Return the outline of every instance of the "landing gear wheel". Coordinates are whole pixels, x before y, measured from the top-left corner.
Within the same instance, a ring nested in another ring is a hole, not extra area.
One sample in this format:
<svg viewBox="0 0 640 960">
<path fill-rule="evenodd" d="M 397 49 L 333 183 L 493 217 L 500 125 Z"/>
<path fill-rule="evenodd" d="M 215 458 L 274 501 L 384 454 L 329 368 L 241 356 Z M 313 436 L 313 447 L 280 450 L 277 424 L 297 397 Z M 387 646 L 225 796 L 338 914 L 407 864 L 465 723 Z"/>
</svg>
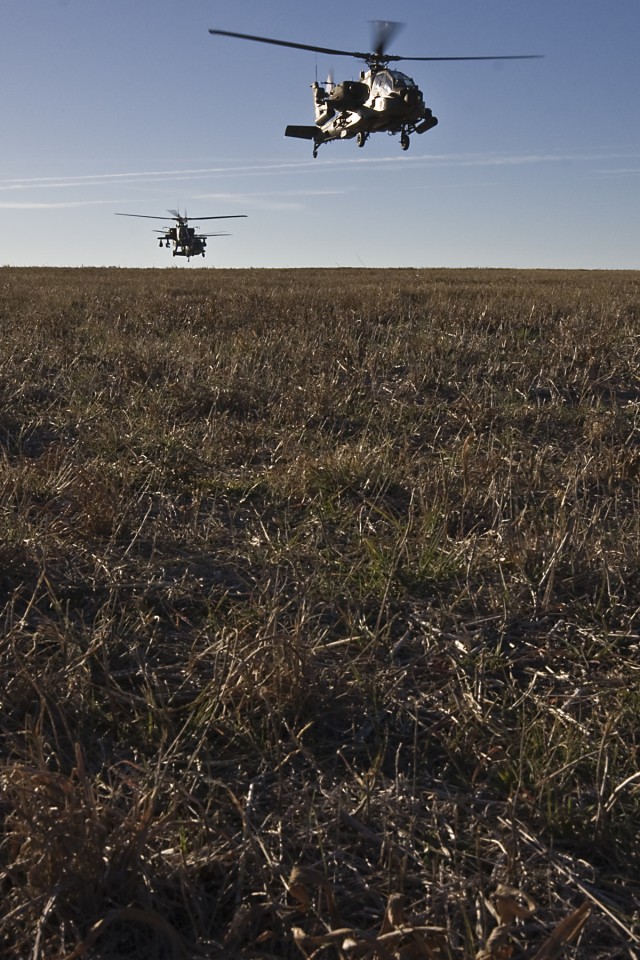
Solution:
<svg viewBox="0 0 640 960">
<path fill-rule="evenodd" d="M 403 151 L 408 151 L 410 144 L 410 139 L 407 133 L 402 133 L 400 140 L 400 146 Z"/>
<path fill-rule="evenodd" d="M 359 132 L 357 135 L 357 144 L 360 148 L 364 147 L 368 137 L 367 133 L 363 132 Z"/>
<path fill-rule="evenodd" d="M 318 146 L 316 143 L 313 148 L 313 152 L 312 154 L 314 159 L 317 158 L 318 154 Z"/>
</svg>

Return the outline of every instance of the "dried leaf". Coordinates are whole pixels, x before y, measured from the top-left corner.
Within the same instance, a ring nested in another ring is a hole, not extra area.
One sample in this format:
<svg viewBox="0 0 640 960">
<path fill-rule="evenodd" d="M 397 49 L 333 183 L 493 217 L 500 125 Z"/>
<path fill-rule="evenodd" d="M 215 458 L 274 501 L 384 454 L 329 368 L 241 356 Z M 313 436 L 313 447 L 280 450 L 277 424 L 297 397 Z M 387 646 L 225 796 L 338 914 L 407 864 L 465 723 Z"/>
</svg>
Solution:
<svg viewBox="0 0 640 960">
<path fill-rule="evenodd" d="M 486 942 L 485 947 L 476 954 L 476 960 L 509 960 L 513 953 L 513 948 L 511 944 L 510 937 L 511 923 L 498 925 L 491 933 Z"/>
<path fill-rule="evenodd" d="M 383 960 L 395 960 L 394 956 L 387 948 L 383 942 L 383 938 L 377 937 L 368 933 L 362 932 L 355 933 L 355 931 L 344 939 L 342 945 L 342 950 L 352 958 L 358 957 L 375 956 Z"/>
<path fill-rule="evenodd" d="M 311 899 L 309 890 L 305 883 L 297 876 L 297 868 L 294 868 L 287 884 L 289 895 L 296 901 L 296 905 L 299 911 L 304 914 L 308 913 L 311 905 Z"/>
<path fill-rule="evenodd" d="M 293 868 L 287 884 L 289 893 L 297 902 L 299 911 L 304 914 L 308 913 L 311 908 L 311 890 L 314 888 L 326 898 L 326 903 L 329 916 L 333 925 L 339 925 L 339 918 L 332 887 L 323 874 L 315 868 L 297 865 Z M 318 913 L 322 911 L 321 897 L 319 895 L 318 906 Z"/>
<path fill-rule="evenodd" d="M 402 926 L 406 921 L 402 895 L 398 893 L 390 894 L 388 901 L 380 933 L 384 934 L 393 929 Z"/>
<path fill-rule="evenodd" d="M 516 920 L 524 920 L 530 918 L 537 909 L 537 904 L 529 895 L 516 888 L 501 883 L 497 888 L 491 899 L 485 901 L 487 907 L 499 922 L 497 927 L 492 931 L 486 942 L 485 947 L 476 954 L 476 960 L 509 960 L 513 953 L 513 948 L 510 937 L 511 928 Z M 526 901 L 526 906 L 522 905 L 521 900 Z"/>
<path fill-rule="evenodd" d="M 224 936 L 223 943 L 226 946 L 237 946 L 241 943 L 249 939 L 251 932 L 254 927 L 256 922 L 261 916 L 263 912 L 262 908 L 256 904 L 251 905 L 244 903 L 237 908 Z"/>
<path fill-rule="evenodd" d="M 537 909 L 535 901 L 524 892 L 506 885 L 499 885 L 495 892 L 493 899 L 496 913 L 502 925 L 512 924 L 516 919 L 524 920 L 531 917 Z M 526 901 L 527 907 L 518 902 L 518 898 Z"/>
<path fill-rule="evenodd" d="M 531 960 L 552 960 L 558 956 L 564 945 L 577 936 L 582 929 L 591 912 L 591 906 L 585 901 L 582 905 L 562 920 L 555 928 L 547 940 Z"/>
<path fill-rule="evenodd" d="M 356 938 L 349 936 L 342 942 L 342 951 L 347 954 L 350 958 L 354 958 L 363 956 L 371 952 L 371 947 L 369 943 L 364 943 Z"/>
<path fill-rule="evenodd" d="M 434 935 L 426 936 L 417 930 L 413 930 L 410 941 L 400 947 L 395 953 L 399 960 L 443 960 L 450 957 L 452 953 L 443 937 Z"/>
<path fill-rule="evenodd" d="M 357 937 L 357 933 L 350 928 L 345 928 L 334 930 L 330 930 L 326 934 L 312 935 L 307 934 L 304 930 L 298 927 L 293 927 L 292 931 L 295 943 L 300 947 L 315 948 L 329 945 L 340 941 L 348 937 Z"/>
</svg>

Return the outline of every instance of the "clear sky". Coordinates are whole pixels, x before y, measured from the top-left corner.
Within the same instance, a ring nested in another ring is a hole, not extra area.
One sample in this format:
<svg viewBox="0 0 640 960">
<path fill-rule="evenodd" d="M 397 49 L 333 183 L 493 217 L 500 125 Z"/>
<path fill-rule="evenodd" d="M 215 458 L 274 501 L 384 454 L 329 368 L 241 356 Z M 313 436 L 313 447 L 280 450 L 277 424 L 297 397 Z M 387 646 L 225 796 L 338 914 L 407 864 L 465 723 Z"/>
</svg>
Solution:
<svg viewBox="0 0 640 960">
<path fill-rule="evenodd" d="M 2 0 L 0 15 L 0 67 L 2 132 L 0 151 L 0 265 L 67 265 L 275 267 L 286 266 L 424 266 L 640 268 L 640 1 L 540 0 L 375 0 L 324 0 L 321 4 L 287 0 L 51 0 Z M 399 64 L 419 85 L 440 124 L 400 151 L 398 139 L 376 133 L 361 150 L 353 140 L 327 144 L 313 161 L 310 142 L 283 138 L 285 125 L 313 123 L 310 83 L 332 70 L 336 80 L 358 78 L 358 61 L 210 36 L 209 26 L 346 49 L 368 50 L 372 19 L 394 19 L 406 23 L 388 51 L 411 57 L 542 53 L 542 61 Z M 210 240 L 206 260 L 177 261 L 154 241 L 153 222 L 113 216 L 116 211 L 162 216 L 169 207 L 186 208 L 191 216 L 247 214 L 248 219 L 210 224 L 233 235 Z"/>
</svg>

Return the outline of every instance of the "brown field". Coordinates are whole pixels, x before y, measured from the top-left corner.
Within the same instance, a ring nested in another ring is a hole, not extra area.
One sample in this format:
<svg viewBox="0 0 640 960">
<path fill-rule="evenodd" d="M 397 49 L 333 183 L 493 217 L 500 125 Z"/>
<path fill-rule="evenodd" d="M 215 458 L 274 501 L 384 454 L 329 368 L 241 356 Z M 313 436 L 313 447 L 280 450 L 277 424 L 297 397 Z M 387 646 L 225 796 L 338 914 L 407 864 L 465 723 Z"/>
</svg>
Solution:
<svg viewBox="0 0 640 960">
<path fill-rule="evenodd" d="M 0 274 L 0 611 L 3 639 L 0 649 L 0 957 L 34 960 L 305 957 L 380 960 L 640 958 L 640 273 L 633 272 L 426 270 L 1 269 Z"/>
</svg>

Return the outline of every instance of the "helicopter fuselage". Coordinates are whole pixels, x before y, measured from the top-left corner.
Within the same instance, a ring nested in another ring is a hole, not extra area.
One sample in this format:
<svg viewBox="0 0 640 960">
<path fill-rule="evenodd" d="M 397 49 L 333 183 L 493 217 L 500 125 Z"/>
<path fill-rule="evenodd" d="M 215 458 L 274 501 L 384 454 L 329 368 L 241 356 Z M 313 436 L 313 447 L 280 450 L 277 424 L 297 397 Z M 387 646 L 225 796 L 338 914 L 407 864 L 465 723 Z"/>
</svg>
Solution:
<svg viewBox="0 0 640 960">
<path fill-rule="evenodd" d="M 189 227 L 184 223 L 179 223 L 174 227 L 169 228 L 164 232 L 159 239 L 159 246 L 162 247 L 163 243 L 168 247 L 171 243 L 173 256 L 183 256 L 189 259 L 196 256 L 205 255 L 206 243 L 206 239 L 196 234 L 194 228 Z"/>
<path fill-rule="evenodd" d="M 400 72 L 386 69 L 375 72 L 369 71 L 361 73 L 359 82 L 349 81 L 327 88 L 315 82 L 312 86 L 316 108 L 316 124 L 324 127 L 327 123 L 335 125 L 338 130 L 344 126 L 368 129 L 400 128 L 401 124 L 413 124 L 423 118 L 425 107 L 422 93 L 411 78 Z"/>
<path fill-rule="evenodd" d="M 424 133 L 439 122 L 425 105 L 423 94 L 413 80 L 402 72 L 384 67 L 361 72 L 359 81 L 345 81 L 337 85 L 329 81 L 324 86 L 315 81 L 312 85 L 315 113 L 315 127 L 287 127 L 285 135 L 314 140 L 314 157 L 319 145 L 333 140 L 357 138 L 361 147 L 370 133 L 385 131 L 392 135 L 400 134 L 402 149 L 408 149 L 410 132 Z"/>
</svg>

